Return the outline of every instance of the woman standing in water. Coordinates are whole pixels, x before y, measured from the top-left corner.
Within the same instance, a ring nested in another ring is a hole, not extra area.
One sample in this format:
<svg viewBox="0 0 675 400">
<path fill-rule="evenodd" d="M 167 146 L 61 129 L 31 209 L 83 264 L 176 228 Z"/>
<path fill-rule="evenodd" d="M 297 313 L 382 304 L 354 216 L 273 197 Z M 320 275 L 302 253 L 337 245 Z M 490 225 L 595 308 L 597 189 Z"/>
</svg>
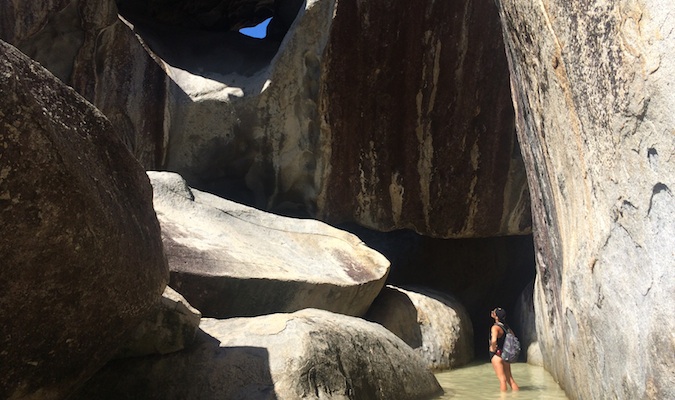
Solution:
<svg viewBox="0 0 675 400">
<path fill-rule="evenodd" d="M 503 326 L 509 329 L 506 323 L 506 311 L 498 307 L 491 311 L 491 316 L 495 322 L 491 328 L 489 344 L 489 352 L 492 365 L 500 382 L 500 391 L 507 391 L 507 383 L 515 391 L 520 390 L 512 375 L 510 363 L 505 361 L 501 357 L 501 353 L 503 346 L 506 333 Z"/>
</svg>

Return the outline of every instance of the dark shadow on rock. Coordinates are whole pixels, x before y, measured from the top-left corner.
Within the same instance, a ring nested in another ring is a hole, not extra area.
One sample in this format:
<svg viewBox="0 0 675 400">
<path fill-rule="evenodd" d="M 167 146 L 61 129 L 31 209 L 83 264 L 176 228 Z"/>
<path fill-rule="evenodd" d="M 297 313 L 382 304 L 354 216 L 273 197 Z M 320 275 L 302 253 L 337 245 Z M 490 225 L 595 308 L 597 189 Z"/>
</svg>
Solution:
<svg viewBox="0 0 675 400">
<path fill-rule="evenodd" d="M 404 293 L 393 288 L 385 287 L 374 301 L 364 319 L 378 323 L 386 328 L 400 338 L 413 349 L 423 346 L 423 341 L 421 329 L 417 319 L 417 312 L 416 308 L 408 296 Z"/>
<path fill-rule="evenodd" d="M 160 12 L 152 12 L 146 3 L 134 1 L 122 1 L 118 3 L 120 14 L 153 52 L 167 64 L 184 71 L 231 86 L 243 86 L 239 81 L 243 77 L 250 77 L 266 68 L 276 54 L 285 35 L 292 24 L 303 2 L 295 0 L 282 2 L 283 6 L 271 5 L 248 10 L 210 10 L 210 17 L 206 12 L 200 17 L 181 12 L 178 8 L 182 2 L 174 2 L 174 10 L 168 5 Z M 237 32 L 240 27 L 253 26 L 272 16 L 268 34 L 264 39 L 253 38 Z M 258 94 L 266 80 L 260 78 L 255 85 L 248 83 L 248 89 Z"/>
<path fill-rule="evenodd" d="M 111 361 L 68 399 L 71 400 L 172 400 L 217 398 L 236 399 L 277 400 L 269 365 L 269 354 L 265 348 L 255 347 L 221 347 L 219 340 L 199 329 L 194 345 L 182 351 L 162 356 L 151 356 Z"/>
</svg>

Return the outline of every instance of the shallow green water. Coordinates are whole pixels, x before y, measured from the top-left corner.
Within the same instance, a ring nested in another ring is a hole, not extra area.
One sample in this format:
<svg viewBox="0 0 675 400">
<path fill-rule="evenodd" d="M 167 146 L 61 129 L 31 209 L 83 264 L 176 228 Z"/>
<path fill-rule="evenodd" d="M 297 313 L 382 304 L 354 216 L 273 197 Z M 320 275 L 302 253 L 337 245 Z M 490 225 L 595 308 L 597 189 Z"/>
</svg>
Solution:
<svg viewBox="0 0 675 400">
<path fill-rule="evenodd" d="M 436 377 L 446 393 L 436 399 L 451 399 L 458 400 L 465 399 L 480 400 L 484 399 L 553 400 L 567 400 L 565 393 L 557 384 L 548 372 L 542 368 L 524 363 L 518 363 L 512 364 L 513 375 L 521 390 L 517 392 L 508 391 L 504 393 L 500 392 L 498 380 L 490 363 L 477 363 L 454 370 L 437 373 Z"/>
</svg>

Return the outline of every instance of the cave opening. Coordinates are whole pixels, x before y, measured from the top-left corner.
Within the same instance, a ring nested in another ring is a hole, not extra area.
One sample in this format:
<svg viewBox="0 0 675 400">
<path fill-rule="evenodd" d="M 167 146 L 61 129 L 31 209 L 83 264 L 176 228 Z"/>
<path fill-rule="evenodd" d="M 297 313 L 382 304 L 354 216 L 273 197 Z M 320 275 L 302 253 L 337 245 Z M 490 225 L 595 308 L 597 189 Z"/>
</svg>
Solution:
<svg viewBox="0 0 675 400">
<path fill-rule="evenodd" d="M 400 230 L 389 232 L 379 232 L 353 224 L 345 224 L 339 227 L 357 235 L 369 246 L 387 257 L 391 263 L 391 269 L 386 283 L 399 287 L 422 287 L 449 294 L 459 301 L 466 309 L 471 319 L 474 331 L 474 358 L 481 360 L 487 360 L 487 344 L 489 328 L 493 323 L 489 312 L 496 307 L 504 307 L 509 313 L 509 322 L 517 333 L 521 333 L 524 328 L 518 325 L 519 315 L 518 308 L 520 296 L 532 285 L 535 275 L 532 235 L 509 236 L 467 239 L 449 239 L 433 238 L 419 234 L 411 230 Z M 525 357 L 524 351 L 521 359 Z"/>
<path fill-rule="evenodd" d="M 252 76 L 266 68 L 277 53 L 283 39 L 297 16 L 303 0 L 269 0 L 228 2 L 217 0 L 206 0 L 197 2 L 189 0 L 117 0 L 119 15 L 142 39 L 149 49 L 168 65 L 181 70 L 232 86 L 242 85 L 241 80 Z M 257 27 L 265 33 L 260 37 L 253 37 L 242 32 Z"/>
</svg>

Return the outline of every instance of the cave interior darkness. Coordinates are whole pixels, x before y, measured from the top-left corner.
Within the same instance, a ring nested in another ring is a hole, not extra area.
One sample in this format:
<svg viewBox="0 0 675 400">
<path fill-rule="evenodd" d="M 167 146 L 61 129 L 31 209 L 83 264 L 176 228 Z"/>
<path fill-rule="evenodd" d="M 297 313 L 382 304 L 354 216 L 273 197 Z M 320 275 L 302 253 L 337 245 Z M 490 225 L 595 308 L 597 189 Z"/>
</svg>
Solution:
<svg viewBox="0 0 675 400">
<path fill-rule="evenodd" d="M 505 307 L 511 315 L 509 320 L 517 334 L 521 329 L 516 322 L 515 310 L 521 293 L 534 282 L 535 270 L 533 239 L 532 235 L 463 239 L 443 239 L 427 237 L 408 230 L 388 232 L 379 232 L 349 223 L 337 227 L 357 235 L 368 245 L 381 253 L 391 261 L 391 268 L 387 284 L 403 287 L 420 286 L 450 294 L 463 304 L 471 317 L 474 331 L 474 350 L 476 359 L 487 359 L 487 337 L 492 321 L 488 313 L 497 306 Z M 243 47 L 273 42 L 274 50 L 264 57 L 268 63 L 304 3 L 300 0 L 261 0 L 257 1 L 235 0 L 230 1 L 208 0 L 117 0 L 120 16 L 131 21 L 151 21 L 149 25 L 160 25 L 173 30 L 191 30 L 209 33 L 228 33 Z M 265 39 L 252 39 L 238 32 L 241 28 L 254 26 L 271 17 Z"/>
</svg>

